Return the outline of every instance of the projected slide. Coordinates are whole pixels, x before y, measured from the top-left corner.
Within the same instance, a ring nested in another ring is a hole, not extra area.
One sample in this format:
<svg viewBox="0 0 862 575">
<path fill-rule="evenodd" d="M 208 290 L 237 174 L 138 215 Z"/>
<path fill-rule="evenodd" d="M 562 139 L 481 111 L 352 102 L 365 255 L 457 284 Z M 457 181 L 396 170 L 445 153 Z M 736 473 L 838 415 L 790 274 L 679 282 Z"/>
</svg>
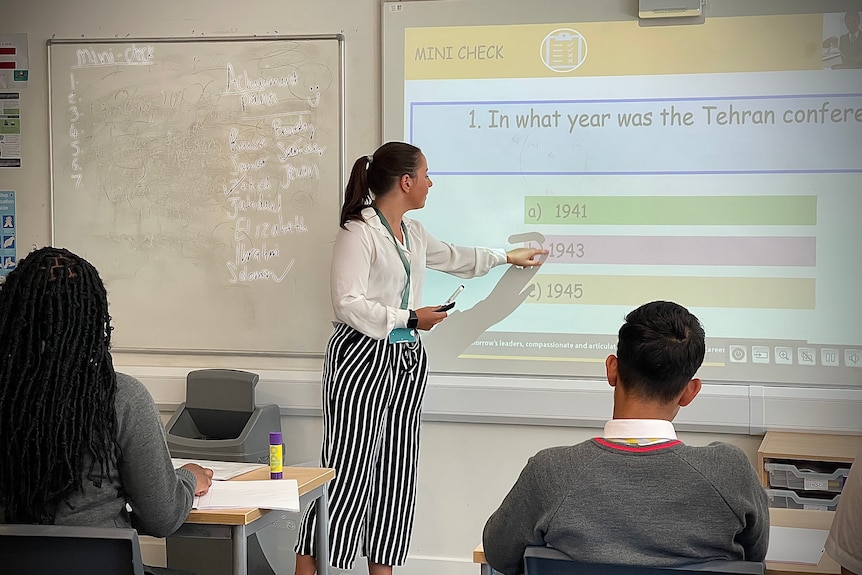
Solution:
<svg viewBox="0 0 862 575">
<path fill-rule="evenodd" d="M 856 385 L 862 383 L 862 71 L 838 52 L 844 13 L 709 18 L 699 26 L 640 27 L 634 21 L 406 28 L 404 38 L 403 133 L 385 135 L 413 142 L 425 151 L 433 184 L 425 209 L 412 213 L 438 238 L 462 245 L 541 245 L 551 253 L 540 270 L 496 270 L 486 278 L 470 280 L 450 318 L 425 338 L 435 371 L 600 376 L 626 312 L 653 299 L 674 300 L 692 309 L 706 327 L 709 349 L 701 376 L 710 381 Z M 423 303 L 442 302 L 460 281 L 431 271 Z"/>
</svg>

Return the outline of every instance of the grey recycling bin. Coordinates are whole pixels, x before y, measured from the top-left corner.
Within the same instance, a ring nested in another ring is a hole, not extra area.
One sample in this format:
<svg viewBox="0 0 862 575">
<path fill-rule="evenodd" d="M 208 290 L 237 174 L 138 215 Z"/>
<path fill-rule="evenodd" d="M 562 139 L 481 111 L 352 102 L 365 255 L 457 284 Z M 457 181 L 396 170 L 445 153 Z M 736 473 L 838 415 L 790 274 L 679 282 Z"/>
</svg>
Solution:
<svg viewBox="0 0 862 575">
<path fill-rule="evenodd" d="M 257 374 L 243 371 L 224 369 L 204 369 L 190 372 L 187 377 L 186 388 L 186 401 L 182 403 L 166 425 L 167 442 L 172 457 L 191 459 L 205 459 L 226 461 L 269 463 L 269 432 L 281 431 L 279 409 L 277 405 L 256 406 L 254 391 L 259 379 Z"/>
<path fill-rule="evenodd" d="M 187 459 L 269 463 L 269 432 L 281 431 L 279 409 L 277 405 L 256 406 L 254 391 L 260 377 L 256 374 L 238 370 L 220 369 L 207 369 L 189 372 L 186 383 L 186 401 L 180 405 L 166 425 L 167 442 L 172 457 Z M 166 538 L 166 551 L 168 567 L 209 575 L 232 575 L 233 551 L 230 539 L 207 536 L 197 537 L 175 536 Z M 247 537 L 247 573 L 257 575 L 274 575 L 275 572 L 263 552 L 256 532 Z"/>
</svg>

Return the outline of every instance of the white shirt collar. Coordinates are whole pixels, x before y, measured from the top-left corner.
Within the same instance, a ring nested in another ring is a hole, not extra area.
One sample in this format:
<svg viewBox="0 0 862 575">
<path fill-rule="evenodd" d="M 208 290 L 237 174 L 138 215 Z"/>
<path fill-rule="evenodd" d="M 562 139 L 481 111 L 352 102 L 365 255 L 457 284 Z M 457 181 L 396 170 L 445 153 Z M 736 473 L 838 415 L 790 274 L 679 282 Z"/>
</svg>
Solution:
<svg viewBox="0 0 862 575">
<path fill-rule="evenodd" d="M 389 234 L 381 219 L 377 214 L 373 207 L 368 206 L 362 209 L 361 214 L 368 225 Z M 402 221 L 409 232 L 411 230 L 412 220 L 409 218 L 403 216 Z"/>
<path fill-rule="evenodd" d="M 603 437 L 607 439 L 652 438 L 659 439 L 676 440 L 677 438 L 673 424 L 669 421 L 665 420 L 643 419 L 615 419 L 605 422 Z"/>
<path fill-rule="evenodd" d="M 382 220 L 378 217 L 376 212 L 373 207 L 367 206 L 362 209 L 361 214 L 366 222 L 373 227 L 385 230 L 385 226 L 383 225 Z"/>
</svg>

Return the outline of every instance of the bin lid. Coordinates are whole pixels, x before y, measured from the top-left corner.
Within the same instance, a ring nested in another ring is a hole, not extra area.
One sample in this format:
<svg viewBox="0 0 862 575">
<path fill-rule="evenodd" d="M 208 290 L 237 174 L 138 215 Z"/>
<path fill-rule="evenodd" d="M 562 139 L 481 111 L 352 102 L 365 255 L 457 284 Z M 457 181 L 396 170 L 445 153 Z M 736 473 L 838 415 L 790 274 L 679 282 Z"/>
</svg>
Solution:
<svg viewBox="0 0 862 575">
<path fill-rule="evenodd" d="M 187 376 L 186 397 L 185 403 L 187 408 L 213 409 L 227 411 L 239 411 L 250 414 L 255 408 L 255 396 L 254 391 L 259 379 L 259 374 L 239 370 L 221 369 L 205 369 L 190 372 Z"/>
</svg>

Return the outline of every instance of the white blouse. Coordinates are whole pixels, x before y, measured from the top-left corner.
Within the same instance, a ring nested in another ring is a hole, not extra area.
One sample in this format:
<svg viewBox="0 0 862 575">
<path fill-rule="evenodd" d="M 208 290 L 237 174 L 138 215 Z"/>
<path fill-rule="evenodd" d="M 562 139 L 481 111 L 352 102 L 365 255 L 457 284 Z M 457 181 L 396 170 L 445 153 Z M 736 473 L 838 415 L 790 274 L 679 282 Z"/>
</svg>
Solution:
<svg viewBox="0 0 862 575">
<path fill-rule="evenodd" d="M 442 242 L 428 234 L 420 222 L 403 217 L 403 221 L 409 238 L 410 250 L 393 238 L 373 209 L 369 207 L 361 211 L 365 221 L 351 220 L 339 231 L 334 246 L 331 270 L 331 296 L 336 319 L 375 339 L 385 339 L 393 328 L 405 327 L 410 315 L 407 309 L 399 309 L 408 278 L 397 249 L 403 250 L 411 269 L 408 309 L 422 308 L 422 290 L 426 267 L 464 278 L 468 278 L 484 275 L 492 268 L 507 262 L 505 249 L 465 248 Z"/>
</svg>

